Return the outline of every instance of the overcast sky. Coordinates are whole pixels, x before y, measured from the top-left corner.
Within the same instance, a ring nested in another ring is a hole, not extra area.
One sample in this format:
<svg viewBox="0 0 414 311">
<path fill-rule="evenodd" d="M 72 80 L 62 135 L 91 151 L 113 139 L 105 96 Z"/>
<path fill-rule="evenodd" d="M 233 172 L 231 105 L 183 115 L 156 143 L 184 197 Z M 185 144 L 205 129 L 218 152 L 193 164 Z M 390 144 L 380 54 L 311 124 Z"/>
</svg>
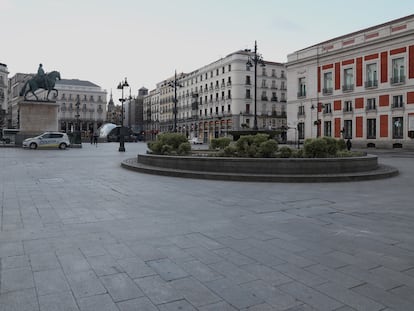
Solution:
<svg viewBox="0 0 414 311">
<path fill-rule="evenodd" d="M 255 39 L 258 43 L 258 50 L 267 61 L 286 62 L 286 55 L 311 45 L 414 13 L 414 0 L 390 0 L 365 1 L 359 0 L 283 0 L 134 0 L 0 0 L 0 63 L 6 63 L 11 76 L 18 72 L 33 73 L 37 71 L 40 62 L 46 71 L 59 70 L 62 78 L 88 80 L 113 93 L 115 100 L 119 96 L 116 86 L 126 76 L 135 96 L 139 87 L 155 88 L 155 84 L 177 72 L 190 72 L 240 49 L 253 48 Z"/>
</svg>

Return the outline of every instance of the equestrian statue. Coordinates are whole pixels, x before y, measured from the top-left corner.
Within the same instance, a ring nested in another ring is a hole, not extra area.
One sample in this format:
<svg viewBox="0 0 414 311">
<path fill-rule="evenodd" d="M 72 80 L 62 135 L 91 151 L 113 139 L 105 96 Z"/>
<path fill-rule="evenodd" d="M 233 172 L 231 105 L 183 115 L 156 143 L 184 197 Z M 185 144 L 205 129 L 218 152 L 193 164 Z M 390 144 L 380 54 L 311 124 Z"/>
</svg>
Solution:
<svg viewBox="0 0 414 311">
<path fill-rule="evenodd" d="M 37 101 L 40 101 L 35 93 L 38 89 L 43 89 L 47 91 L 46 100 L 49 101 L 49 95 L 51 91 L 56 91 L 56 96 L 58 95 L 58 91 L 55 87 L 56 80 L 61 80 L 60 73 L 57 71 L 53 71 L 49 73 L 45 74 L 42 64 L 40 64 L 38 70 L 37 74 L 26 82 L 20 92 L 20 96 L 24 96 L 25 100 L 27 99 L 26 96 L 29 92 L 33 94 Z"/>
</svg>

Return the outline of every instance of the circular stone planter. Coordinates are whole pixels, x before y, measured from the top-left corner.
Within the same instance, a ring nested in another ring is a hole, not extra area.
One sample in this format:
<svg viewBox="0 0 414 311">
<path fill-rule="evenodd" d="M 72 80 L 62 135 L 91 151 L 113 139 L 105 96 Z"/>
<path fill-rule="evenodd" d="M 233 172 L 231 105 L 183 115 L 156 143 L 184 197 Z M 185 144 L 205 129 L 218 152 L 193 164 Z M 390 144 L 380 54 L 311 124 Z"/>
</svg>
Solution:
<svg viewBox="0 0 414 311">
<path fill-rule="evenodd" d="M 145 173 L 169 176 L 206 179 L 240 181 L 283 182 L 320 182 L 370 180 L 390 177 L 398 175 L 398 170 L 392 167 L 378 164 L 378 156 L 372 155 L 343 158 L 237 158 L 215 157 L 185 156 L 170 156 L 147 154 L 139 154 L 137 158 L 127 159 L 121 163 L 122 167 Z"/>
</svg>

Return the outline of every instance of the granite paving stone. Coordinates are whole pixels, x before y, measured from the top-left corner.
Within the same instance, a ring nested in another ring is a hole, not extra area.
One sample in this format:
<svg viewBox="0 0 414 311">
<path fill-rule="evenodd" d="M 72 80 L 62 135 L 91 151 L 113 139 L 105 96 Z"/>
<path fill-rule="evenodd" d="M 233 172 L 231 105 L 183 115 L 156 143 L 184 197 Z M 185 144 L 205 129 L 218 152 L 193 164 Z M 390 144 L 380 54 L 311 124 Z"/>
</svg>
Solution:
<svg viewBox="0 0 414 311">
<path fill-rule="evenodd" d="M 34 272 L 34 278 L 37 291 L 39 296 L 44 295 L 51 294 L 59 292 L 69 291 L 70 288 L 64 275 L 61 269 L 56 269 L 54 270 L 46 270 Z"/>
<path fill-rule="evenodd" d="M 144 261 L 137 257 L 133 257 L 135 258 L 129 258 L 117 260 L 117 262 L 121 269 L 128 274 L 129 277 L 133 279 L 147 276 L 154 275 L 157 273 L 147 265 Z"/>
<path fill-rule="evenodd" d="M 193 278 L 186 278 L 177 280 L 171 282 L 170 285 L 183 295 L 187 301 L 191 303 L 192 305 L 197 307 L 210 304 L 221 301 L 221 298 L 219 297 L 201 283 Z"/>
<path fill-rule="evenodd" d="M 166 281 L 169 281 L 186 277 L 188 276 L 188 273 L 183 270 L 179 266 L 169 259 L 158 259 L 160 260 L 147 261 L 146 263 Z"/>
<path fill-rule="evenodd" d="M 199 311 L 214 311 L 218 310 L 225 311 L 236 311 L 237 309 L 231 305 L 224 301 L 222 302 L 216 303 L 201 307 L 198 308 Z"/>
<path fill-rule="evenodd" d="M 87 270 L 89 271 L 84 271 L 67 274 L 67 278 L 71 288 L 76 298 L 102 294 L 108 292 L 101 283 L 93 270 Z"/>
<path fill-rule="evenodd" d="M 133 281 L 124 273 L 120 273 L 118 274 L 114 274 L 101 277 L 100 279 L 110 295 L 115 302 L 136 298 L 144 296 L 143 292 L 139 289 Z"/>
<path fill-rule="evenodd" d="M 317 310 L 322 311 L 335 310 L 345 305 L 344 304 L 316 290 L 311 287 L 305 285 L 298 282 L 290 282 L 292 283 L 285 284 L 278 287 L 279 289 L 293 297 L 306 303 L 313 307 Z"/>
<path fill-rule="evenodd" d="M 251 281 L 257 279 L 257 277 L 245 271 L 241 268 L 229 262 L 223 261 L 221 262 L 220 262 L 209 265 L 210 267 L 227 278 L 232 280 L 235 284 L 239 284 Z"/>
<path fill-rule="evenodd" d="M 1 294 L 9 292 L 14 291 L 32 288 L 34 287 L 33 274 L 32 270 L 27 267 L 24 268 L 10 269 L 2 271 L 0 281 L 1 288 L 0 292 Z"/>
<path fill-rule="evenodd" d="M 102 256 L 98 256 L 88 257 L 87 260 L 90 266 L 98 276 L 102 276 L 107 275 L 114 274 L 118 273 L 122 271 L 122 269 L 115 259 L 112 256 L 108 255 L 100 255 Z"/>
<path fill-rule="evenodd" d="M 42 296 L 39 296 L 39 301 L 40 311 L 79 311 L 78 306 L 71 292 L 67 291 L 69 292 L 64 292 L 51 294 Z"/>
<path fill-rule="evenodd" d="M 159 311 L 159 309 L 146 297 L 142 297 L 134 299 L 133 299 L 120 302 L 117 303 L 117 307 L 118 307 L 120 311 Z"/>
<path fill-rule="evenodd" d="M 167 282 L 162 279 L 158 276 L 147 276 L 149 277 L 139 278 L 134 280 L 135 282 L 144 293 L 153 303 L 157 305 L 166 303 L 185 298 Z"/>
<path fill-rule="evenodd" d="M 179 266 L 184 270 L 190 275 L 202 282 L 206 282 L 216 280 L 224 277 L 224 276 L 211 268 L 207 265 L 198 260 L 195 260 L 191 261 L 179 263 Z"/>
<path fill-rule="evenodd" d="M 47 252 L 43 253 L 38 253 L 30 254 L 30 264 L 32 268 L 33 271 L 36 271 L 51 270 L 60 268 L 60 264 L 55 253 L 53 252 Z"/>
<path fill-rule="evenodd" d="M 4 270 L 9 269 L 22 268 L 26 267 L 30 267 L 30 264 L 28 256 L 24 255 L 20 255 L 16 256 L 4 257 L 0 258 L 1 268 L 2 269 Z"/>
<path fill-rule="evenodd" d="M 103 294 L 101 295 L 96 295 L 88 297 L 80 298 L 78 301 L 80 308 L 81 311 L 119 311 L 119 310 L 116 305 L 108 294 Z"/>
<path fill-rule="evenodd" d="M 176 301 L 164 304 L 159 305 L 158 307 L 160 311 L 197 311 L 197 309 L 193 307 L 190 303 L 185 300 L 178 300 L 180 301 Z"/>
<path fill-rule="evenodd" d="M 316 289 L 321 292 L 326 294 L 331 297 L 357 310 L 365 310 L 370 311 L 370 310 L 374 311 L 383 310 L 385 306 L 372 300 L 345 288 L 335 283 L 330 282 L 317 286 Z"/>
<path fill-rule="evenodd" d="M 5 293 L 0 295 L 0 311 L 39 311 L 39 306 L 38 304 L 36 292 L 34 288 L 27 289 L 11 292 Z"/>
</svg>

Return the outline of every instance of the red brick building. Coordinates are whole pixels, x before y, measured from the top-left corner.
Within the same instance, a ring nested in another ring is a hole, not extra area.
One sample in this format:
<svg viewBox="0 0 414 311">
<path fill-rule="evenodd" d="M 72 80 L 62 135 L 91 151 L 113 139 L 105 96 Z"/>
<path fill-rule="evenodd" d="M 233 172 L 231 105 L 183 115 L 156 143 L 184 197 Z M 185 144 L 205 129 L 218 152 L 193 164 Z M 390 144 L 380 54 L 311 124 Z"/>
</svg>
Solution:
<svg viewBox="0 0 414 311">
<path fill-rule="evenodd" d="M 414 15 L 405 17 L 329 40 L 288 55 L 287 72 L 288 94 L 287 115 L 289 128 L 287 140 L 305 139 L 311 137 L 327 136 L 351 138 L 355 146 L 393 148 L 393 147 L 414 148 Z"/>
</svg>

